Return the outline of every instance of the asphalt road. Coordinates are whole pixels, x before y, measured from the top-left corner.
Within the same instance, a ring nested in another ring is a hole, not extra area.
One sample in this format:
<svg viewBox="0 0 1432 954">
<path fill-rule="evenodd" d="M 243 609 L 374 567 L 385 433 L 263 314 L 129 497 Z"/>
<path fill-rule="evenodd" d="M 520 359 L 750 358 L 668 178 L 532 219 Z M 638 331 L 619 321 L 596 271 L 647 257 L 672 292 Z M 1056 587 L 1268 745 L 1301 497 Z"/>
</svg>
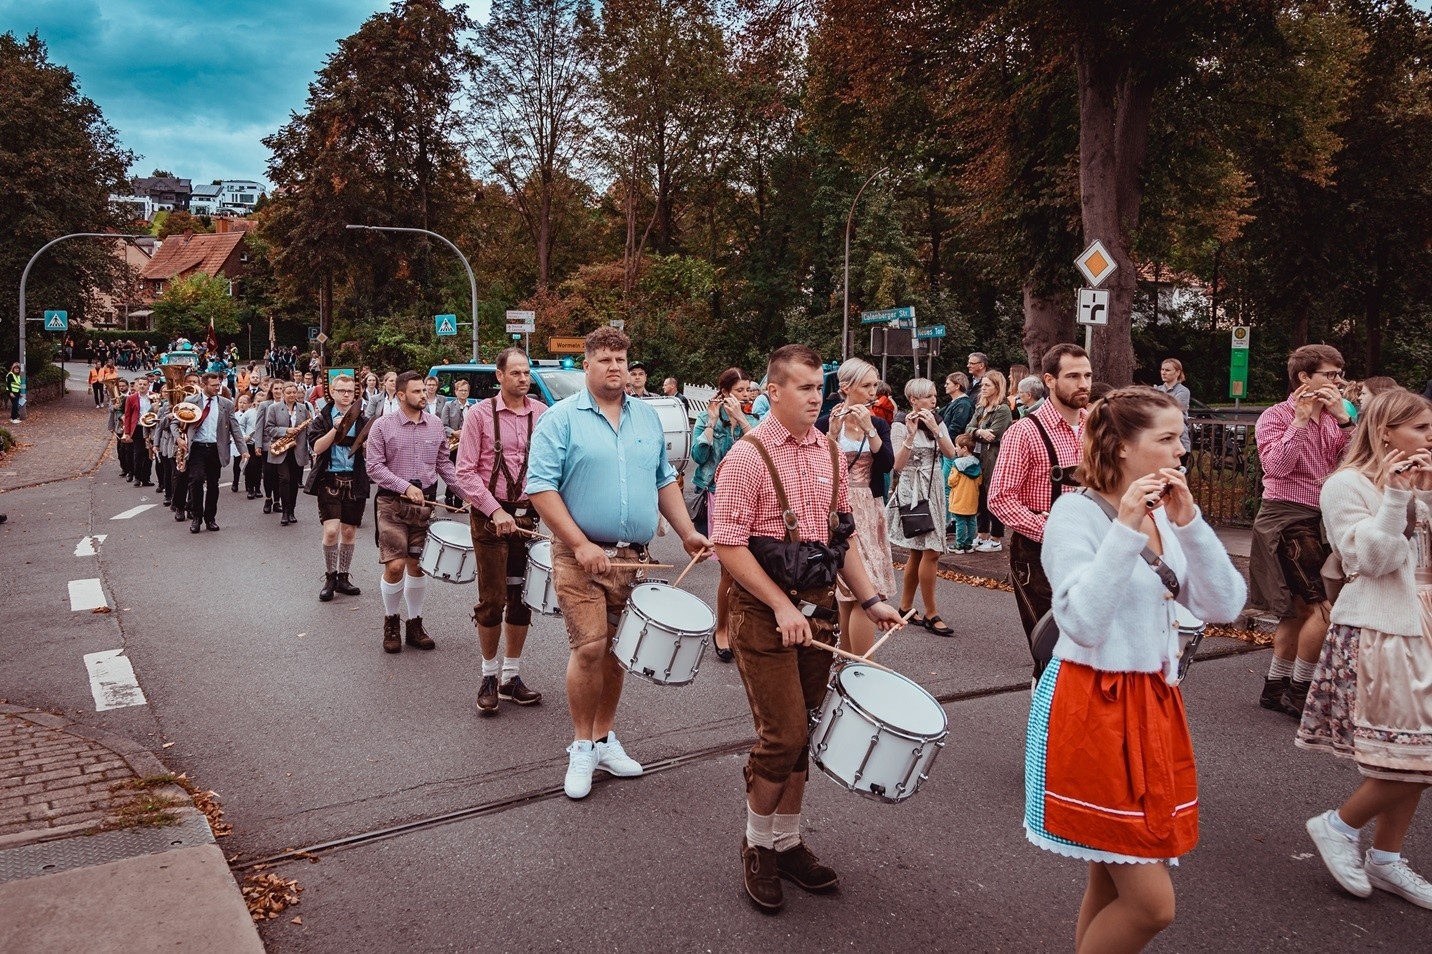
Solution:
<svg viewBox="0 0 1432 954">
<path fill-rule="evenodd" d="M 655 770 L 641 780 L 600 780 L 585 802 L 571 803 L 560 792 L 570 734 L 562 684 L 566 644 L 558 621 L 538 618 L 524 654 L 523 678 L 546 695 L 543 705 L 481 719 L 472 707 L 481 666 L 468 615 L 475 588 L 430 582 L 424 617 L 439 649 L 383 654 L 371 525 L 360 531 L 354 576 L 364 595 L 318 604 L 321 561 L 315 510 L 301 497 L 299 524 L 285 528 L 242 495 L 222 490 L 218 532 L 192 535 L 160 506 L 119 521 L 113 517 L 156 499 L 121 481 L 111 460 L 94 476 L 5 495 L 0 699 L 53 710 L 132 737 L 218 795 L 236 832 L 222 843 L 241 877 L 250 864 L 289 849 L 337 843 L 317 863 L 291 862 L 276 869 L 304 885 L 300 926 L 285 917 L 262 927 L 270 951 L 422 951 L 479 949 L 669 951 L 1068 950 L 1084 868 L 1028 846 L 1020 828 L 1028 663 L 1010 594 L 941 581 L 940 603 L 958 638 L 901 633 L 882 650 L 882 659 L 944 699 L 952 735 L 929 780 L 913 799 L 892 807 L 850 795 L 822 776 L 811 780 L 806 815 L 811 846 L 843 874 L 839 895 L 815 898 L 789 890 L 787 910 L 775 919 L 757 914 L 742 897 L 737 849 L 744 821 L 740 765 L 751 726 L 737 672 L 708 654 L 695 684 L 675 689 L 630 680 L 617 725 L 628 751 Z M 1253 705 L 1268 655 L 1231 641 L 1211 641 L 1185 690 L 1200 761 L 1203 841 L 1175 872 L 1180 916 L 1155 949 L 1186 952 L 1412 950 L 1426 936 L 1432 915 L 1382 893 L 1363 902 L 1343 895 L 1324 872 L 1302 827 L 1303 819 L 1339 800 L 1356 781 L 1352 769 L 1292 747 L 1292 722 Z M 148 702 L 97 712 L 83 656 L 122 647 Z M 101 579 L 112 614 L 71 610 L 68 582 Z M 1407 845 L 1415 865 L 1432 872 L 1426 816 L 1415 823 Z M 717 569 L 706 564 L 690 576 L 692 591 L 711 601 Z M 81 539 L 106 533 L 95 555 L 75 555 Z M 658 540 L 656 555 L 682 564 L 675 542 Z"/>
</svg>

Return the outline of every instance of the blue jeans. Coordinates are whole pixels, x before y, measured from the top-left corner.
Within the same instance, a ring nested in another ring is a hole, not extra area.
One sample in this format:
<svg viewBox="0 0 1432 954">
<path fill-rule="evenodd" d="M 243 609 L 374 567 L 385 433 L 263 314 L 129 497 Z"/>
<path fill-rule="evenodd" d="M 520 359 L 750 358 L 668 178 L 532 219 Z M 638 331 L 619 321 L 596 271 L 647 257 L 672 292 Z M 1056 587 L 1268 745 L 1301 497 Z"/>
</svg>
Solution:
<svg viewBox="0 0 1432 954">
<path fill-rule="evenodd" d="M 977 530 L 977 515 L 962 515 L 956 514 L 952 516 L 955 527 L 955 545 L 957 549 L 970 549 L 973 545 Z"/>
</svg>

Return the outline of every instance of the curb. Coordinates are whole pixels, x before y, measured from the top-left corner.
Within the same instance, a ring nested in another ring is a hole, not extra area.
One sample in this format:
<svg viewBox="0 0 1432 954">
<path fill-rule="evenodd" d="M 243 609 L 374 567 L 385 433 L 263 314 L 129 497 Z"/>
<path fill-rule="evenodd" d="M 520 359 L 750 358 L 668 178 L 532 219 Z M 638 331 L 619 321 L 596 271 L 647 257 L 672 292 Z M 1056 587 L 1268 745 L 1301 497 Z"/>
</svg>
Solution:
<svg viewBox="0 0 1432 954">
<path fill-rule="evenodd" d="M 77 723 L 64 717 L 28 707 L 0 704 L 0 715 L 13 715 L 40 726 L 62 732 L 104 746 L 120 756 L 137 776 L 142 778 L 165 774 L 169 771 L 149 750 L 127 738 Z"/>
</svg>

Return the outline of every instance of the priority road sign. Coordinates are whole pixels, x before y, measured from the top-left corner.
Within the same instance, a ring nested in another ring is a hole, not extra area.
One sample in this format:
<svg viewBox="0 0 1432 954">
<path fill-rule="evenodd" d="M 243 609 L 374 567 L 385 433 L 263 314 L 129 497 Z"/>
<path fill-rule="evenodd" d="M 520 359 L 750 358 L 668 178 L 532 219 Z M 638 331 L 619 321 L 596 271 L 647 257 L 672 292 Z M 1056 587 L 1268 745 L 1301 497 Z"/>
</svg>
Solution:
<svg viewBox="0 0 1432 954">
<path fill-rule="evenodd" d="M 316 335 L 314 339 L 318 344 L 323 345 L 329 340 L 329 336 L 321 332 Z"/>
<path fill-rule="evenodd" d="M 68 320 L 67 311 L 63 310 L 46 310 L 44 313 L 44 331 L 66 331 L 68 328 Z"/>
<path fill-rule="evenodd" d="M 551 337 L 549 341 L 549 351 L 555 354 L 573 354 L 582 353 L 585 348 L 585 339 L 581 337 Z"/>
<path fill-rule="evenodd" d="M 1092 287 L 1097 288 L 1117 269 L 1117 265 L 1111 255 L 1099 240 L 1094 240 L 1075 260 L 1076 266 L 1086 278 Z"/>
<path fill-rule="evenodd" d="M 1110 291 L 1090 288 L 1080 288 L 1078 294 L 1077 323 L 1083 325 L 1107 325 L 1110 297 Z"/>
<path fill-rule="evenodd" d="M 455 336 L 457 333 L 457 320 L 455 314 L 434 315 L 436 334 L 439 336 Z"/>
</svg>

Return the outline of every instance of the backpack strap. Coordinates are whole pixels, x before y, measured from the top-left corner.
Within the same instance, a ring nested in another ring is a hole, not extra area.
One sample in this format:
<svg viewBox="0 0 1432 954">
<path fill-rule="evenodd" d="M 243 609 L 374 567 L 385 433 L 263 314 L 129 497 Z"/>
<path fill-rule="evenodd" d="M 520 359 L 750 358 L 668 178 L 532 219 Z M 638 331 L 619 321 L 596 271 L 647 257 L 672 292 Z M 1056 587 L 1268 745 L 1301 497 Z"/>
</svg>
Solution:
<svg viewBox="0 0 1432 954">
<path fill-rule="evenodd" d="M 1169 593 L 1175 598 L 1179 595 L 1181 588 L 1180 582 L 1175 574 L 1150 547 L 1146 545 L 1140 555 L 1150 567 L 1154 570 Z M 1118 511 L 1101 494 L 1085 489 L 1078 491 L 1091 499 L 1101 508 L 1111 521 L 1117 521 Z"/>
</svg>

